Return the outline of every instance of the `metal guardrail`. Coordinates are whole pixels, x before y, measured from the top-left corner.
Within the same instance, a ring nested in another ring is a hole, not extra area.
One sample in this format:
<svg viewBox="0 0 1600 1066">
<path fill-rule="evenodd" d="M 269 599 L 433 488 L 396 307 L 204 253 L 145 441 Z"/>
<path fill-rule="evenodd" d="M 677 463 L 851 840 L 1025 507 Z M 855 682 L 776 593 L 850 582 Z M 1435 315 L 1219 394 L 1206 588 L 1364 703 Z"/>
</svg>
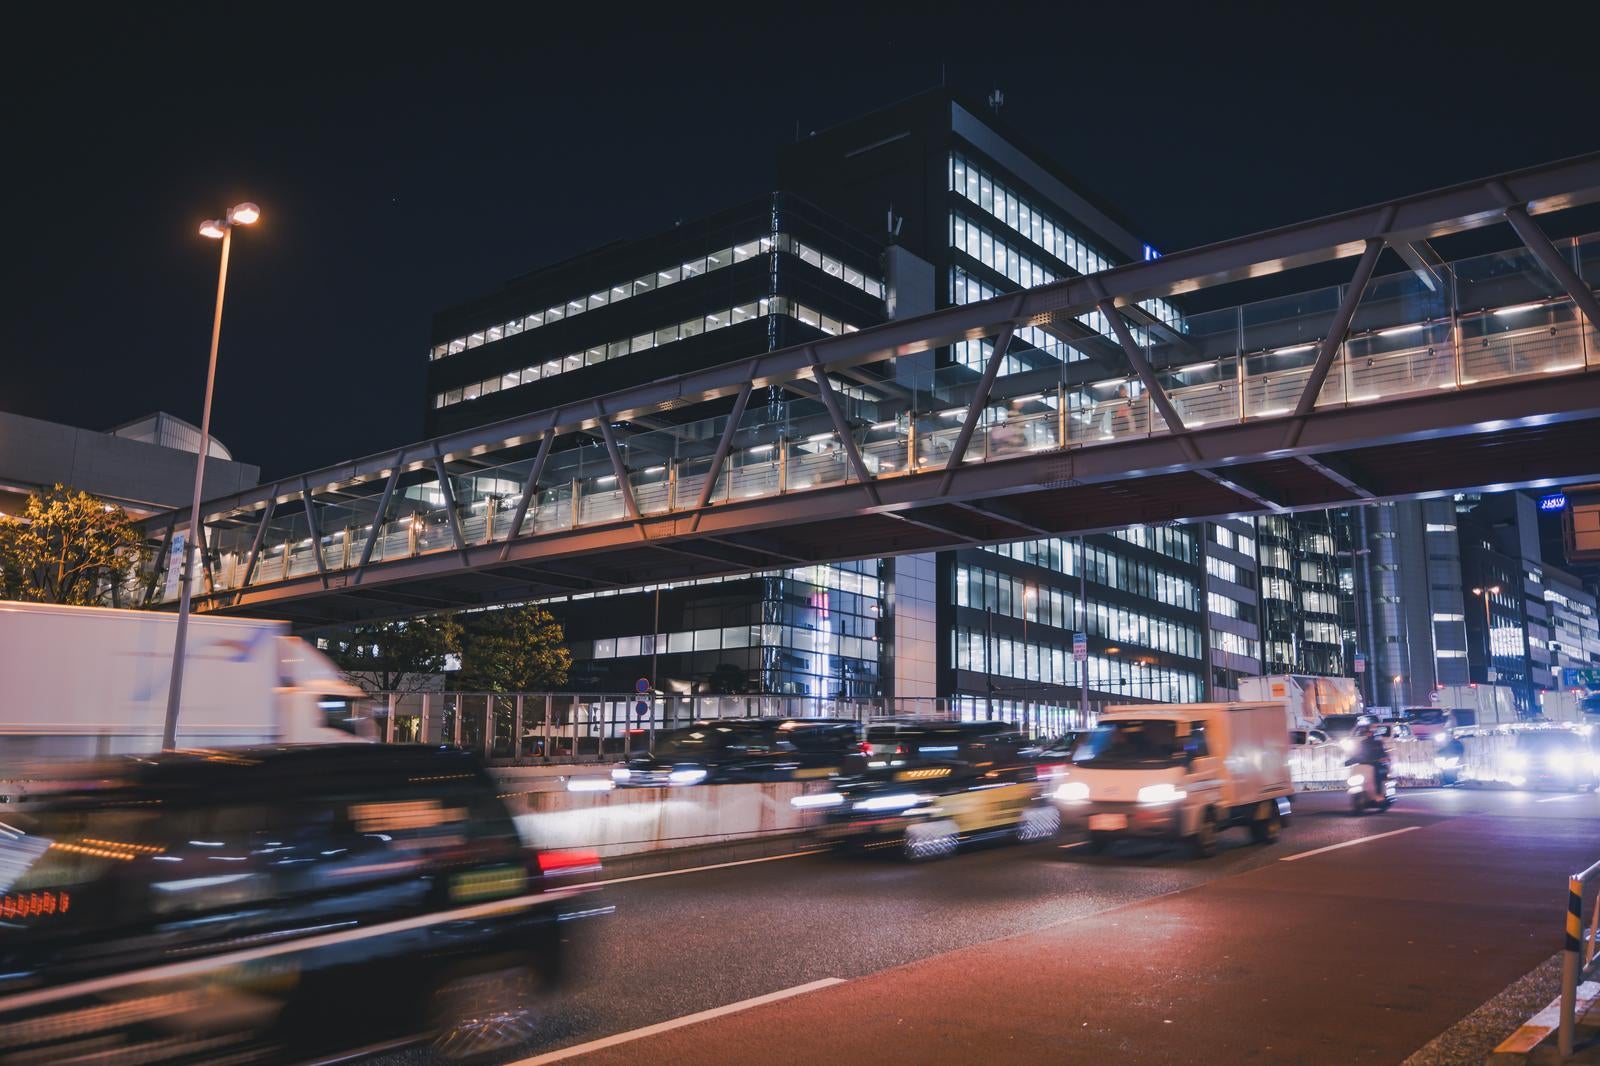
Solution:
<svg viewBox="0 0 1600 1066">
<path fill-rule="evenodd" d="M 653 743 L 655 731 L 682 727 L 700 719 L 746 717 L 845 718 L 865 723 L 891 717 L 920 717 L 958 720 L 995 718 L 1012 721 L 1035 737 L 1047 738 L 1087 726 L 1102 707 L 1091 702 L 1086 720 L 1076 707 L 1041 701 L 963 697 L 893 700 L 853 700 L 793 695 L 674 695 L 623 693 L 547 693 L 381 692 L 369 696 L 369 710 L 381 742 L 447 742 L 479 753 L 492 765 L 589 763 L 616 760 Z"/>
</svg>

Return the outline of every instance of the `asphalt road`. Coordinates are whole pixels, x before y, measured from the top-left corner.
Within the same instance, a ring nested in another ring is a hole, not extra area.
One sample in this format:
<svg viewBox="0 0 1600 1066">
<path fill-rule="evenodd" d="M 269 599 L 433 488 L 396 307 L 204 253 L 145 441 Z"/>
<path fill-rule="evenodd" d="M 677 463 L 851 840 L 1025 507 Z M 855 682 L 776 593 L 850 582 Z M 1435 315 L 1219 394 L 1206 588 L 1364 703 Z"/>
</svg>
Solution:
<svg viewBox="0 0 1600 1066">
<path fill-rule="evenodd" d="M 617 914 L 593 925 L 581 968 L 535 1041 L 504 1060 L 542 1062 L 552 1052 L 829 979 L 839 983 L 565 1059 L 588 1064 L 653 1061 L 797 1063 L 1060 1062 L 1398 1062 L 1559 949 L 1565 874 L 1600 857 L 1600 797 L 1456 790 L 1407 791 L 1390 813 L 1351 817 L 1340 793 L 1301 796 L 1293 823 L 1276 846 L 1252 846 L 1244 830 L 1230 830 L 1215 858 L 1196 861 L 1183 849 L 1126 843 L 1100 857 L 1059 843 L 985 848 L 917 867 L 886 859 L 810 855 L 630 881 L 605 889 Z"/>
</svg>

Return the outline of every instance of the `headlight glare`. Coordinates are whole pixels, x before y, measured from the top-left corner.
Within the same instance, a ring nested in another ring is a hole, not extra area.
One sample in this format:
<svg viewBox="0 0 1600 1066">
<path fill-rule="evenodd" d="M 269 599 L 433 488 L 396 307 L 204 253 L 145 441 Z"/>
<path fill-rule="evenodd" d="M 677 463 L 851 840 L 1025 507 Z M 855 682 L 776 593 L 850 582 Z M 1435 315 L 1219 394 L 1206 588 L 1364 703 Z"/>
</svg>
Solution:
<svg viewBox="0 0 1600 1066">
<path fill-rule="evenodd" d="M 1163 782 L 1157 784 L 1141 787 L 1136 795 L 1139 803 L 1149 805 L 1166 804 L 1183 799 L 1186 795 L 1186 790 L 1178 787 L 1169 782 Z"/>
<path fill-rule="evenodd" d="M 1090 787 L 1085 781 L 1069 781 L 1064 782 L 1057 787 L 1054 793 L 1055 798 L 1068 802 L 1084 802 L 1090 798 Z"/>
</svg>

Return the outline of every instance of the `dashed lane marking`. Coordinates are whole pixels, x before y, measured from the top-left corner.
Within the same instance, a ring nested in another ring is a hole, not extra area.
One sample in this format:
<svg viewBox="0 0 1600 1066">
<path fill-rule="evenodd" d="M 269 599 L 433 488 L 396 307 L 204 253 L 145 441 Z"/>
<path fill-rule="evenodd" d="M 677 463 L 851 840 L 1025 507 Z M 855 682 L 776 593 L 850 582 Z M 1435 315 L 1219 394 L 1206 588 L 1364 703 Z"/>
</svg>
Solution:
<svg viewBox="0 0 1600 1066">
<path fill-rule="evenodd" d="M 774 992 L 591 1041 L 514 1062 L 509 1066 L 541 1066 L 642 1039 L 679 1028 L 776 1002 L 842 983 L 844 979 L 829 977 Z"/>
<path fill-rule="evenodd" d="M 1329 852 L 1410 832 L 1422 828 L 1421 826 L 1409 826 L 1399 829 L 1346 841 L 1305 852 L 1281 858 L 1280 862 L 1289 862 L 1298 861 Z"/>
</svg>

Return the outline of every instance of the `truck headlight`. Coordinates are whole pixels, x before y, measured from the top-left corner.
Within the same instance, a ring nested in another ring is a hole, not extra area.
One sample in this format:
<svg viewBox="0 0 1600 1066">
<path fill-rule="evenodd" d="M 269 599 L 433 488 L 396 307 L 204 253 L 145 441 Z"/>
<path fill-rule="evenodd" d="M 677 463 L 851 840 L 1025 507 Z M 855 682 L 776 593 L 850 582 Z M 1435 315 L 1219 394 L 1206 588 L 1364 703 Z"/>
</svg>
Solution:
<svg viewBox="0 0 1600 1066">
<path fill-rule="evenodd" d="M 853 809 L 865 811 L 878 811 L 901 810 L 929 801 L 933 797 L 908 793 L 896 793 L 868 797 L 855 803 Z"/>
<path fill-rule="evenodd" d="M 1170 803 L 1183 799 L 1186 795 L 1186 790 L 1179 788 L 1168 782 L 1141 787 L 1137 794 L 1137 799 L 1140 804 L 1155 805 Z"/>
<path fill-rule="evenodd" d="M 1082 781 L 1066 781 L 1059 785 L 1054 792 L 1054 798 L 1067 802 L 1084 802 L 1090 799 L 1090 789 L 1087 783 Z"/>
<path fill-rule="evenodd" d="M 839 793 L 833 792 L 793 797 L 790 804 L 797 809 L 807 809 L 833 807 L 841 805 L 845 798 Z"/>
</svg>

